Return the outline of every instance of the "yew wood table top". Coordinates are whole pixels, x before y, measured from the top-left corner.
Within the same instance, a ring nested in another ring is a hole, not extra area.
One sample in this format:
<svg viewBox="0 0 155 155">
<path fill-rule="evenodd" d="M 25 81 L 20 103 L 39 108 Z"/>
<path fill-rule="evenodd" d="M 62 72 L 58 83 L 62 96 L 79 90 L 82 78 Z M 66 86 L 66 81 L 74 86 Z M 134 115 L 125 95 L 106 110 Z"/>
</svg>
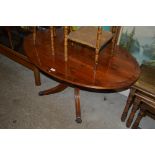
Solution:
<svg viewBox="0 0 155 155">
<path fill-rule="evenodd" d="M 95 61 L 94 63 L 95 52 L 93 49 L 75 44 L 69 44 L 68 51 L 68 60 L 66 63 L 64 60 L 64 52 L 63 31 L 60 29 L 56 30 L 55 45 L 55 55 L 52 55 L 50 35 L 49 30 L 42 31 L 38 31 L 36 35 L 36 44 L 34 44 L 32 35 L 27 36 L 24 41 L 24 49 L 27 55 L 32 62 L 41 70 L 46 73 L 51 77 L 59 81 L 72 85 L 76 87 L 81 87 L 93 89 L 98 90 L 114 90 L 125 89 L 131 86 L 138 78 L 140 73 L 140 69 L 138 64 L 134 58 L 124 49 L 118 46 L 117 47 L 113 56 L 111 56 L 111 43 L 100 51 L 99 58 L 99 62 L 95 69 Z"/>
</svg>

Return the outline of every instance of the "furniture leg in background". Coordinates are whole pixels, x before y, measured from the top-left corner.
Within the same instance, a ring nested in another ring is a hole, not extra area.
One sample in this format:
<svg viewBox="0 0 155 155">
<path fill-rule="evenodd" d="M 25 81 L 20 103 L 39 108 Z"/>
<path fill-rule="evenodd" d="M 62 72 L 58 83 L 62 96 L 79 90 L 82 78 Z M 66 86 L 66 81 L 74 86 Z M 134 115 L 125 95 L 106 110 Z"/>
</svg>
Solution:
<svg viewBox="0 0 155 155">
<path fill-rule="evenodd" d="M 19 53 L 5 46 L 0 44 L 0 53 L 6 56 L 16 62 L 32 70 L 34 73 L 35 82 L 36 86 L 40 86 L 41 84 L 40 76 L 40 72 L 39 72 L 38 68 L 35 67 L 29 60 L 26 56 Z"/>
<path fill-rule="evenodd" d="M 7 26 L 6 25 L 5 29 L 8 35 L 10 45 L 11 49 L 15 48 L 13 47 L 12 38 L 11 31 L 9 27 Z"/>
<path fill-rule="evenodd" d="M 134 103 L 129 117 L 126 124 L 127 127 L 130 127 L 136 112 L 138 109 L 141 101 L 139 97 L 136 97 L 134 101 Z"/>
<path fill-rule="evenodd" d="M 38 68 L 34 66 L 33 70 L 34 74 L 35 82 L 36 86 L 40 86 L 41 85 L 40 72 Z"/>
<path fill-rule="evenodd" d="M 124 122 L 125 121 L 128 114 L 128 112 L 130 108 L 133 103 L 134 98 L 134 94 L 136 89 L 132 88 L 131 88 L 129 96 L 127 100 L 127 102 L 122 115 L 121 117 L 121 121 Z"/>
<path fill-rule="evenodd" d="M 146 115 L 150 116 L 151 118 L 155 119 L 155 87 L 154 89 L 155 81 L 155 74 L 153 74 L 155 71 L 155 67 L 152 65 L 144 65 L 144 63 L 141 67 L 141 73 L 139 78 L 136 82 L 131 88 L 131 89 L 126 105 L 121 118 L 122 121 L 125 121 L 128 112 L 131 106 L 132 106 L 132 109 L 126 124 L 127 127 L 130 127 L 136 112 L 139 108 L 139 111 L 136 119 L 131 128 L 137 129 L 142 118 Z"/>
<path fill-rule="evenodd" d="M 145 109 L 141 108 L 140 109 L 140 110 L 136 119 L 132 126 L 132 129 L 137 129 L 141 120 L 145 115 Z"/>
</svg>

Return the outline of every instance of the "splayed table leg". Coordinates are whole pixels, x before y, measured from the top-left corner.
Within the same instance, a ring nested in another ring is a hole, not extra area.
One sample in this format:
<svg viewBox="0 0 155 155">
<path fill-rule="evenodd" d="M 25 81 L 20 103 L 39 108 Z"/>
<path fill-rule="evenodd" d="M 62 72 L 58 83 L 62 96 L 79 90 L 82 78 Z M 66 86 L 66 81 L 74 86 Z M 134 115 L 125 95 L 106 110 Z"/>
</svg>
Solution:
<svg viewBox="0 0 155 155">
<path fill-rule="evenodd" d="M 68 87 L 67 85 L 61 83 L 55 87 L 52 88 L 47 90 L 41 91 L 39 92 L 39 96 L 47 95 L 57 93 L 62 91 Z"/>
<path fill-rule="evenodd" d="M 82 122 L 81 115 L 80 102 L 80 89 L 78 88 L 74 88 L 75 104 L 76 114 L 76 120 L 74 120 L 78 123 L 81 123 Z"/>
</svg>

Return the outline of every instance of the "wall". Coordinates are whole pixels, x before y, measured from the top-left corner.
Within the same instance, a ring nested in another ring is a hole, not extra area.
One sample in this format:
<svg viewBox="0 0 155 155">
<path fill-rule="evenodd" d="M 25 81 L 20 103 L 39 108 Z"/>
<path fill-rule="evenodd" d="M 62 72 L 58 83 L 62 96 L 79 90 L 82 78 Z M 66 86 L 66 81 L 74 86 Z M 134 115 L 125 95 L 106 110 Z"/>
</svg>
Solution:
<svg viewBox="0 0 155 155">
<path fill-rule="evenodd" d="M 139 65 L 144 64 L 155 65 L 155 26 L 125 26 L 127 27 L 122 27 L 122 31 L 121 31 L 119 43 L 120 45 L 121 46 L 127 49 L 136 59 L 139 64 Z M 121 92 L 120 93 L 126 96 L 128 96 L 129 92 L 129 90 Z"/>
</svg>

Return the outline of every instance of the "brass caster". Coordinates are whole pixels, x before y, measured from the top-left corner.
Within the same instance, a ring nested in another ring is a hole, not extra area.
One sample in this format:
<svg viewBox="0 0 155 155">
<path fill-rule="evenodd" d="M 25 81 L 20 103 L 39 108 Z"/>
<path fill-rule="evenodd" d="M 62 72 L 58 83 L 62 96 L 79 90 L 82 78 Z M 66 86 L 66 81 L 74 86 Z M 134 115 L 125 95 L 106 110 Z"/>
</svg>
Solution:
<svg viewBox="0 0 155 155">
<path fill-rule="evenodd" d="M 82 124 L 82 119 L 79 117 L 77 117 L 75 121 L 80 124 L 81 122 Z"/>
<path fill-rule="evenodd" d="M 43 96 L 44 94 L 43 90 L 42 92 L 41 90 L 38 94 L 39 96 Z"/>
</svg>

